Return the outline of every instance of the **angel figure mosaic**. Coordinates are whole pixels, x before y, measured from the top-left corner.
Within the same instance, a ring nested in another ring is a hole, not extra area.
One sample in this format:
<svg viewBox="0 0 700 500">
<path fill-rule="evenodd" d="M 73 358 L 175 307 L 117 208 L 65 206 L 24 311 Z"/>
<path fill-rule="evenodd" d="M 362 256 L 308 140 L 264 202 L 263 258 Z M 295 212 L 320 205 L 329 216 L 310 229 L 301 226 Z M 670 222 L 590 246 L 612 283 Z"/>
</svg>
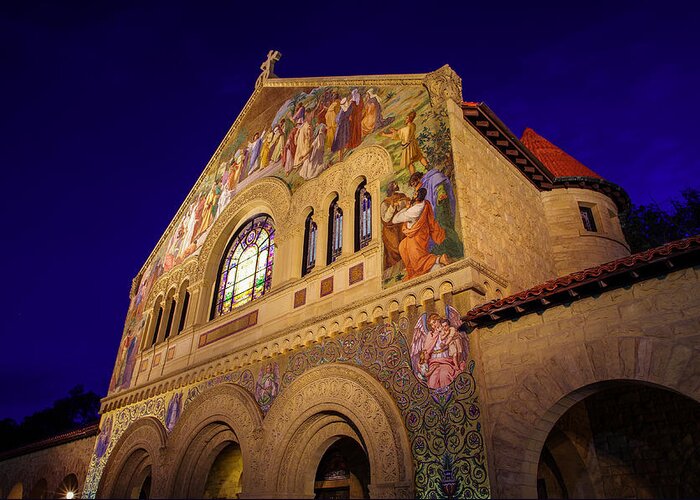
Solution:
<svg viewBox="0 0 700 500">
<path fill-rule="evenodd" d="M 446 387 L 461 373 L 466 369 L 469 349 L 466 334 L 458 329 L 462 323 L 459 312 L 454 308 L 448 305 L 445 309 L 445 318 L 436 313 L 425 313 L 420 316 L 414 328 L 411 352 L 411 360 L 412 368 L 417 378 L 426 383 L 430 389 L 441 389 Z"/>
</svg>

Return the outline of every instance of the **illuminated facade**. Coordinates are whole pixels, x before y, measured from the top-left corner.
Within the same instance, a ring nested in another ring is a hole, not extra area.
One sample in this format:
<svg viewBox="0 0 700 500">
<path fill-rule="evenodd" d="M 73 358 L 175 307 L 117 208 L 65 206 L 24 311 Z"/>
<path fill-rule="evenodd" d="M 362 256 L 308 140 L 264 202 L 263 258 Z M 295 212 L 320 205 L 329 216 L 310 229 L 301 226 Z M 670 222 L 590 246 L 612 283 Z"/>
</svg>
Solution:
<svg viewBox="0 0 700 500">
<path fill-rule="evenodd" d="M 87 497 L 318 497 L 322 498 L 523 497 L 552 494 L 617 497 L 616 485 L 598 486 L 590 477 L 606 478 L 601 456 L 583 452 L 575 438 L 568 441 L 584 466 L 573 473 L 552 441 L 552 432 L 592 429 L 595 413 L 563 430 L 561 418 L 581 411 L 579 402 L 620 381 L 645 382 L 697 401 L 700 391 L 695 364 L 700 309 L 696 295 L 699 240 L 689 240 L 640 256 L 630 257 L 617 214 L 629 204 L 625 193 L 528 129 L 519 141 L 484 104 L 462 102 L 461 79 L 447 66 L 429 74 L 367 77 L 282 79 L 272 76 L 272 57 L 254 92 L 133 283 L 129 310 L 109 392 L 102 404 L 100 430 L 82 490 Z M 665 297 L 676 299 L 665 311 Z"/>
</svg>

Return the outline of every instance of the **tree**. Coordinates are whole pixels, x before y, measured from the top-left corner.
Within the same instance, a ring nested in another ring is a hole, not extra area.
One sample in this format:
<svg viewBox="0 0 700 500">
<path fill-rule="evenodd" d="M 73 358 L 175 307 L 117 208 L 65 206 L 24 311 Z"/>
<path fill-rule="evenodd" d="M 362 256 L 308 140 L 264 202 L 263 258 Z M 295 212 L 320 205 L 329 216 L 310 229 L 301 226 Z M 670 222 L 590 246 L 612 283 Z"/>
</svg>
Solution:
<svg viewBox="0 0 700 500">
<path fill-rule="evenodd" d="M 83 385 L 77 385 L 69 391 L 69 396 L 55 401 L 52 407 L 44 409 L 24 418 L 19 426 L 13 419 L 0 420 L 0 451 L 11 449 L 44 439 L 59 434 L 83 427 L 98 420 L 100 397 L 92 391 L 84 392 Z"/>
<path fill-rule="evenodd" d="M 623 231 L 633 253 L 642 251 L 662 245 L 668 242 L 693 236 L 700 234 L 700 192 L 695 189 L 686 189 L 681 192 L 682 200 L 671 200 L 672 213 L 663 210 L 655 203 L 647 205 L 633 206 L 621 219 Z"/>
</svg>

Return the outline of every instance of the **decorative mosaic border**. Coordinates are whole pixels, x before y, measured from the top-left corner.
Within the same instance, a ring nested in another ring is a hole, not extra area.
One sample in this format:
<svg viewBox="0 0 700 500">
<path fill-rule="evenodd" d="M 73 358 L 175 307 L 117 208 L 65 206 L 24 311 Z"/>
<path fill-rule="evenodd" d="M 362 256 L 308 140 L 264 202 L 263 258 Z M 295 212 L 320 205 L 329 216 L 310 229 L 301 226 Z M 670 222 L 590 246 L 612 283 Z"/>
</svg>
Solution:
<svg viewBox="0 0 700 500">
<path fill-rule="evenodd" d="M 236 370 L 117 410 L 102 416 L 102 428 L 111 418 L 109 435 L 100 434 L 90 465 L 83 494 L 84 498 L 94 498 L 101 475 L 112 448 L 126 429 L 138 419 L 148 416 L 157 417 L 167 429 L 172 429 L 178 417 L 196 398 L 222 383 L 234 383 L 252 393 L 265 415 L 274 402 L 275 397 L 307 370 L 326 363 L 347 363 L 361 367 L 377 379 L 388 390 L 402 414 L 411 445 L 415 471 L 415 493 L 418 498 L 445 498 L 450 493 L 453 498 L 489 498 L 490 486 L 486 466 L 486 458 L 474 372 L 475 362 L 470 360 L 467 369 L 456 377 L 449 386 L 436 390 L 430 389 L 414 375 L 409 359 L 409 319 L 401 318 L 398 323 L 370 326 L 361 330 L 345 333 L 271 362 L 257 363 L 249 368 Z M 273 392 L 261 390 L 261 380 L 265 373 L 275 372 Z"/>
</svg>

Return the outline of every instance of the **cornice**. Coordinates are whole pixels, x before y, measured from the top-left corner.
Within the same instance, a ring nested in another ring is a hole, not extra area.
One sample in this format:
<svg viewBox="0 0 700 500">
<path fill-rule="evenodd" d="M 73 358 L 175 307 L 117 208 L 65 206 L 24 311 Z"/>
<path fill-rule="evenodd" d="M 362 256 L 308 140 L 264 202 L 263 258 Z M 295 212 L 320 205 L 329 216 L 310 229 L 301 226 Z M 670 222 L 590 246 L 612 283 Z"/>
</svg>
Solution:
<svg viewBox="0 0 700 500">
<path fill-rule="evenodd" d="M 269 78 L 263 83 L 263 88 L 296 87 L 307 87 L 336 86 L 340 87 L 351 86 L 361 87 L 391 85 L 421 85 L 427 73 L 423 74 L 378 75 L 339 76 L 319 77 L 285 78 Z"/>
<path fill-rule="evenodd" d="M 172 383 L 184 374 L 200 372 L 210 366 L 218 364 L 224 359 L 233 355 L 243 353 L 265 343 L 307 330 L 314 325 L 322 326 L 336 317 L 339 321 L 353 311 L 365 309 L 372 310 L 388 298 L 394 296 L 408 295 L 415 289 L 416 300 L 419 291 L 424 289 L 432 281 L 440 280 L 454 282 L 454 278 L 459 271 L 469 268 L 475 269 L 497 283 L 506 286 L 507 280 L 483 265 L 468 257 L 450 265 L 404 283 L 397 284 L 328 312 L 302 321 L 295 325 L 293 332 L 286 328 L 278 328 L 262 337 L 258 336 L 254 339 L 214 358 L 206 359 L 150 381 L 146 384 L 134 387 L 107 396 L 101 400 L 102 407 L 118 401 L 125 401 L 125 403 L 109 409 L 109 412 L 129 405 L 144 398 L 138 396 L 146 394 L 155 395 L 152 391 L 165 392 L 173 388 Z M 233 318 L 222 317 L 225 321 L 212 320 L 194 329 L 192 335 L 197 336 L 218 329 L 252 309 L 260 308 L 263 302 L 292 287 L 299 287 L 306 278 L 287 284 L 273 294 L 268 295 L 237 310 Z M 376 248 L 367 246 L 361 255 L 376 253 Z M 352 260 L 358 254 L 354 254 L 348 258 L 337 261 L 338 265 Z M 329 269 L 319 271 L 320 276 Z M 334 300 L 331 294 L 328 299 Z M 281 355 L 276 352 L 273 356 Z"/>
</svg>

